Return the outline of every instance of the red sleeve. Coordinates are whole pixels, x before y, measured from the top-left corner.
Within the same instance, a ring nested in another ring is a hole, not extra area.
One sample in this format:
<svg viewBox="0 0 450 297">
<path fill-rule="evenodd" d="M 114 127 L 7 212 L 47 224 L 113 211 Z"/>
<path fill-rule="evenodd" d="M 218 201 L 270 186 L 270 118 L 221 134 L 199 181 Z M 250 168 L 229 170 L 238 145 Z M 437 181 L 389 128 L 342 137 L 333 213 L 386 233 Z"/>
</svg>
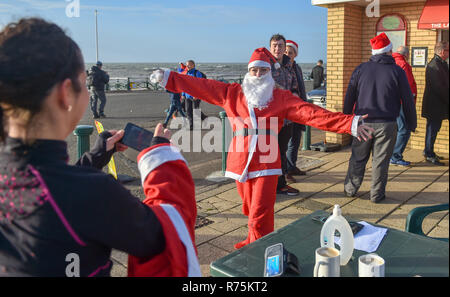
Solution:
<svg viewBox="0 0 450 297">
<path fill-rule="evenodd" d="M 194 231 L 197 212 L 195 197 L 195 186 L 190 172 L 184 159 L 177 148 L 168 144 L 160 144 L 149 148 L 141 152 L 138 156 L 138 167 L 141 174 L 141 179 L 144 192 L 146 197 L 143 203 L 151 207 L 161 223 L 165 237 L 165 250 L 160 254 L 150 259 L 144 259 L 129 255 L 129 265 L 128 270 L 129 276 L 187 276 L 189 261 L 185 246 L 177 234 L 176 224 L 169 217 L 160 206 L 169 205 L 174 207 L 180 215 L 189 234 L 196 256 Z"/>
<path fill-rule="evenodd" d="M 165 85 L 163 84 L 166 89 L 172 92 L 179 93 L 184 92 L 189 94 L 194 97 L 202 100 L 211 104 L 215 105 L 224 106 L 228 93 L 231 87 L 236 84 L 229 84 L 221 82 L 214 80 L 194 77 L 189 75 L 181 75 L 175 72 L 170 71 L 170 73 L 166 72 L 165 77 L 168 75 L 167 81 Z"/>
<path fill-rule="evenodd" d="M 331 112 L 316 105 L 300 100 L 293 95 L 287 92 L 277 90 L 284 96 L 285 100 L 284 106 L 287 106 L 285 118 L 294 122 L 314 127 L 322 130 L 341 134 L 346 133 L 351 134 L 351 128 L 354 115 L 347 115 L 340 112 Z"/>
<path fill-rule="evenodd" d="M 411 90 L 412 94 L 415 95 L 414 98 L 414 104 L 416 101 L 417 91 L 417 87 L 412 71 L 412 67 L 408 64 L 404 63 L 406 64 L 401 68 L 403 68 L 406 74 Z"/>
</svg>

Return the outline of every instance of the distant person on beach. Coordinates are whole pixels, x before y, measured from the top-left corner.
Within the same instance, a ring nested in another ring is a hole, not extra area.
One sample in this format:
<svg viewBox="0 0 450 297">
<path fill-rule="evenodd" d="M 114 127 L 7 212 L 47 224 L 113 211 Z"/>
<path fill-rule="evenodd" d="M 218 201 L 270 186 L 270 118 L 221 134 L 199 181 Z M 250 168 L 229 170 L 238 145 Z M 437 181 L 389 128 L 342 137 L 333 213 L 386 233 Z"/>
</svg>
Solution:
<svg viewBox="0 0 450 297">
<path fill-rule="evenodd" d="M 296 164 L 298 156 L 298 152 L 300 145 L 302 133 L 305 129 L 305 126 L 297 123 L 292 123 L 292 135 L 289 141 L 286 154 L 287 164 L 287 172 L 285 176 L 286 181 L 294 183 L 297 182 L 293 176 L 305 175 L 306 173 L 298 168 Z M 298 56 L 299 48 L 298 44 L 294 41 L 290 40 L 286 40 L 286 54 L 290 59 L 290 63 L 289 67 L 294 74 L 295 74 L 294 78 L 296 82 L 295 86 L 297 89 L 294 93 L 298 94 L 301 100 L 306 101 L 306 94 L 302 70 L 300 66 L 295 62 L 295 58 Z"/>
<path fill-rule="evenodd" d="M 158 124 L 151 144 L 139 154 L 137 160 L 146 199 L 142 202 L 113 177 L 101 171 L 115 151 L 123 151 L 128 148 L 119 142 L 125 131 L 106 131 L 100 134 L 91 151 L 85 153 L 75 165 L 70 165 L 66 141 L 84 114 L 89 103 L 89 93 L 86 87 L 85 63 L 79 46 L 57 25 L 38 18 L 27 18 L 6 25 L 0 33 L 0 262 L 0 276 L 35 276 L 39 277 L 92 276 L 109 276 L 113 264 L 110 258 L 113 248 L 129 254 L 128 276 L 200 276 L 200 268 L 196 254 L 194 230 L 196 215 L 195 187 L 189 170 L 181 154 L 169 142 L 170 132 Z"/>
<path fill-rule="evenodd" d="M 446 61 L 449 57 L 449 45 L 448 41 L 440 42 L 436 43 L 434 50 L 434 58 L 427 64 L 425 76 L 425 88 L 422 105 L 422 117 L 426 118 L 426 129 L 424 154 L 426 161 L 432 164 L 440 166 L 444 166 L 444 163 L 439 160 L 443 159 L 435 153 L 434 146 L 437 136 L 442 125 L 443 120 L 449 119 L 449 66 Z"/>
<path fill-rule="evenodd" d="M 322 84 L 325 78 L 323 64 L 323 60 L 318 60 L 317 64 L 316 65 L 312 70 L 311 75 L 312 80 L 313 78 L 313 88 L 315 89 L 319 88 Z"/>
<path fill-rule="evenodd" d="M 271 71 L 273 78 L 277 85 L 285 90 L 291 91 L 295 96 L 299 97 L 297 80 L 290 64 L 290 59 L 286 54 L 286 40 L 284 36 L 280 34 L 274 34 L 270 40 L 270 53 L 276 58 L 275 62 L 271 62 Z M 287 162 L 286 153 L 288 149 L 288 144 L 292 134 L 293 124 L 290 120 L 285 120 L 281 129 L 278 135 L 278 144 L 280 149 L 282 174 L 278 177 L 277 193 L 285 195 L 294 196 L 299 194 L 298 190 L 287 185 L 286 177 L 287 171 Z"/>
<path fill-rule="evenodd" d="M 185 108 L 189 122 L 190 130 L 193 130 L 194 124 L 194 110 L 198 110 L 200 108 L 200 104 L 201 100 L 190 95 L 190 94 L 183 92 L 182 95 L 183 99 L 185 103 Z M 186 70 L 182 71 L 187 75 L 200 78 L 204 78 L 203 77 L 202 73 L 195 68 L 195 62 L 192 60 L 188 60 L 185 65 L 186 69 Z M 207 117 L 205 116 L 202 111 L 200 114 L 201 120 L 203 120 Z"/>
<path fill-rule="evenodd" d="M 349 197 L 354 197 L 359 189 L 363 181 L 367 162 L 372 154 L 372 181 L 370 193 L 370 200 L 374 203 L 379 203 L 386 198 L 385 191 L 388 178 L 388 169 L 396 140 L 397 130 L 397 120 L 400 110 L 403 109 L 407 125 L 410 131 L 415 131 L 417 125 L 416 112 L 412 93 L 405 72 L 396 64 L 392 54 L 392 44 L 384 32 L 369 40 L 372 47 L 372 56 L 369 61 L 363 63 L 356 67 L 350 79 L 344 101 L 343 113 L 348 114 L 368 114 L 368 117 L 364 120 L 365 124 L 373 128 L 375 132 L 372 139 L 364 143 L 353 137 L 352 152 L 344 185 L 344 194 Z"/>
<path fill-rule="evenodd" d="M 109 77 L 108 73 L 102 70 L 102 65 L 103 65 L 101 61 L 97 61 L 96 65 L 92 66 L 88 78 L 88 85 L 90 88 L 90 104 L 91 110 L 93 114 L 93 118 L 96 119 L 100 117 L 105 118 L 104 110 L 106 103 L 105 86 L 109 81 Z M 100 99 L 100 104 L 97 112 L 97 103 Z"/>
<path fill-rule="evenodd" d="M 179 93 L 173 93 L 169 91 L 165 91 L 170 94 L 170 106 L 165 120 L 162 127 L 166 128 L 170 120 L 175 113 L 176 112 L 180 113 L 182 117 L 186 117 L 181 105 L 181 94 Z"/>
<path fill-rule="evenodd" d="M 283 124 L 285 118 L 303 124 L 338 133 L 348 133 L 366 140 L 372 130 L 358 123 L 364 116 L 347 115 L 337 112 L 333 113 L 318 106 L 304 101 L 295 96 L 288 90 L 283 90 L 277 86 L 271 72 L 271 63 L 277 63 L 275 57 L 265 48 L 259 48 L 254 51 L 248 64 L 248 71 L 241 85 L 236 83 L 231 84 L 213 80 L 196 78 L 191 76 L 181 75 L 177 72 L 157 70 L 152 73 L 151 78 L 152 82 L 159 82 L 163 87 L 172 92 L 186 92 L 211 104 L 221 106 L 226 112 L 233 131 L 233 137 L 228 150 L 226 176 L 236 180 L 237 189 L 243 203 L 242 208 L 244 215 L 248 216 L 248 235 L 246 239 L 233 246 L 238 249 L 258 239 L 274 230 L 274 210 L 277 188 L 278 176 L 282 174 L 279 148 L 277 136 Z"/>
<path fill-rule="evenodd" d="M 397 135 L 396 142 L 394 148 L 393 154 L 390 159 L 390 163 L 394 165 L 405 166 L 409 166 L 410 162 L 403 159 L 403 153 L 406 147 L 410 137 L 411 133 L 407 124 L 403 109 L 400 109 L 399 115 L 397 119 Z M 417 86 L 412 72 L 412 68 L 407 62 L 409 55 L 409 48 L 406 46 L 400 46 L 397 50 L 397 52 L 392 54 L 392 56 L 395 60 L 396 64 L 404 70 L 408 80 L 409 86 L 410 86 L 414 101 L 414 105 L 416 102 L 417 90 Z"/>
</svg>

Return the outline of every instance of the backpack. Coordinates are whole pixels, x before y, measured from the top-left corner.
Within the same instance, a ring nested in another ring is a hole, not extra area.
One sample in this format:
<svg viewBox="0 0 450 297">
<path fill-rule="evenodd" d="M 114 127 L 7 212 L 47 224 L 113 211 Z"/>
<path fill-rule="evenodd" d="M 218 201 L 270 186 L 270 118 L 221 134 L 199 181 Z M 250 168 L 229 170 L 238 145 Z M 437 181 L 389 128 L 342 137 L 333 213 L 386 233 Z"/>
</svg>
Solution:
<svg viewBox="0 0 450 297">
<path fill-rule="evenodd" d="M 93 86 L 94 81 L 93 72 L 91 71 L 90 70 L 86 79 L 87 87 L 89 88 Z"/>
<path fill-rule="evenodd" d="M 196 69 L 196 73 L 200 73 L 202 77 L 202 78 L 206 79 L 207 77 L 204 73 Z"/>
</svg>

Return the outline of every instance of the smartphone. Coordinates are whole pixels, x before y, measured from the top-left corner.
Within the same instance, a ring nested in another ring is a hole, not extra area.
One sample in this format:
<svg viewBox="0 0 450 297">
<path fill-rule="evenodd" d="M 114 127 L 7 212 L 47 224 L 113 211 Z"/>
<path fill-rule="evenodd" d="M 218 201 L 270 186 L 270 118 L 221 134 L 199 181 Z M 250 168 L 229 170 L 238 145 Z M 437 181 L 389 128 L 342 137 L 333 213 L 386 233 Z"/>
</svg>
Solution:
<svg viewBox="0 0 450 297">
<path fill-rule="evenodd" d="M 358 232 L 365 226 L 361 224 L 356 222 L 349 222 L 349 224 L 351 228 L 354 235 L 358 233 Z M 329 216 L 314 216 L 312 219 L 319 222 L 323 223 L 327 220 Z M 339 232 L 337 231 L 336 230 L 335 236 L 340 236 Z"/>
<path fill-rule="evenodd" d="M 153 136 L 152 132 L 131 123 L 127 123 L 124 131 L 124 135 L 122 139 L 121 138 L 121 143 L 138 151 L 141 151 L 149 147 Z"/>
<path fill-rule="evenodd" d="M 278 244 L 273 245 L 266 248 L 265 253 L 265 261 L 264 276 L 267 277 L 274 277 L 281 276 L 283 273 L 283 256 L 284 258 L 283 251 L 283 247 L 282 243 L 278 243 Z"/>
</svg>

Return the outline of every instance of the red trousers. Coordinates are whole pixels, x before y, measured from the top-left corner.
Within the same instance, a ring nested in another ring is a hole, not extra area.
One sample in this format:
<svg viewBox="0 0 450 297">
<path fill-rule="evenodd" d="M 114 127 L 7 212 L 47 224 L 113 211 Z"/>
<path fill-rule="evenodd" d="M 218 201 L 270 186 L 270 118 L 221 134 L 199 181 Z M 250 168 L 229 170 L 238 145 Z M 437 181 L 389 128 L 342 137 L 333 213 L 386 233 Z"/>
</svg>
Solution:
<svg viewBox="0 0 450 297">
<path fill-rule="evenodd" d="M 238 249 L 274 231 L 274 206 L 276 198 L 276 191 L 278 179 L 278 176 L 272 175 L 249 179 L 244 183 L 236 182 L 238 192 L 243 202 L 242 210 L 244 215 L 248 216 L 248 235 L 247 239 L 236 244 L 234 248 Z"/>
</svg>

